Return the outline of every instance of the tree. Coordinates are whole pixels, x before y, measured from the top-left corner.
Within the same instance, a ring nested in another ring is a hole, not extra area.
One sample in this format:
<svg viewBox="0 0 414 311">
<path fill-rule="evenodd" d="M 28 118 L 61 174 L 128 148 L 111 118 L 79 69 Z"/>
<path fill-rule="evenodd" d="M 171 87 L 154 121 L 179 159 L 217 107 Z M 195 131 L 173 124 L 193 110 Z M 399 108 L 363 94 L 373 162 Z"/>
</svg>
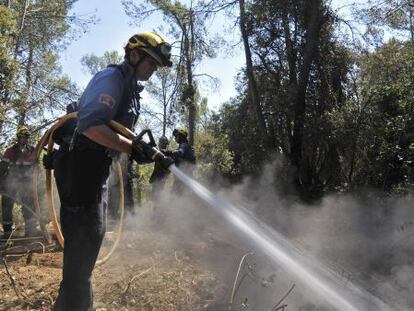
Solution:
<svg viewBox="0 0 414 311">
<path fill-rule="evenodd" d="M 17 31 L 17 24 L 15 19 L 11 10 L 5 6 L 0 6 L 0 66 L 1 70 L 0 75 L 0 95 L 2 104 L 0 110 L 0 131 L 1 133 L 6 112 L 9 110 L 4 100 L 8 95 L 9 90 L 13 88 L 13 84 L 17 70 L 18 63 L 14 60 L 12 55 L 10 52 L 12 48 L 13 44 L 13 37 Z"/>
<path fill-rule="evenodd" d="M 30 124 L 38 128 L 50 117 L 62 112 L 67 104 L 79 95 L 76 87 L 68 77 L 62 75 L 58 60 L 58 52 L 76 35 L 76 31 L 71 32 L 71 26 L 76 25 L 85 26 L 76 16 L 69 16 L 68 13 L 75 0 L 63 0 L 45 1 L 11 0 L 7 2 L 7 7 L 0 7 L 4 15 L 7 10 L 8 17 L 15 26 L 11 38 L 4 51 L 16 66 L 14 74 L 8 76 L 8 84 L 2 89 L 1 96 L 5 126 L 5 131 L 12 130 L 18 125 Z"/>
<path fill-rule="evenodd" d="M 414 70 L 414 54 L 411 44 L 392 39 L 377 51 L 361 56 L 359 60 L 360 72 L 358 78 L 361 98 L 360 102 L 348 103 L 345 128 L 355 131 L 342 134 L 357 141 L 356 155 L 353 157 L 352 170 L 349 174 L 349 181 L 352 187 L 370 186 L 385 192 L 406 191 L 414 182 L 413 162 L 414 158 L 414 113 L 413 92 Z"/>
<path fill-rule="evenodd" d="M 248 95 L 252 105 L 256 112 L 260 131 L 266 142 L 267 148 L 271 148 L 271 139 L 268 135 L 268 132 L 265 119 L 263 114 L 259 92 L 254 70 L 251 50 L 249 40 L 249 35 L 248 31 L 247 26 L 248 21 L 246 16 L 245 1 L 243 0 L 239 0 L 240 18 L 239 20 L 240 30 L 244 48 L 246 61 L 246 69 L 248 84 Z"/>
<path fill-rule="evenodd" d="M 155 118 L 161 126 L 162 130 L 161 135 L 166 137 L 167 128 L 176 126 L 177 120 L 178 112 L 175 104 L 177 101 L 179 87 L 177 81 L 177 73 L 169 68 L 161 68 L 157 70 L 154 78 L 146 84 L 146 89 L 151 96 L 152 100 L 156 103 L 157 107 L 152 107 L 152 109 L 147 108 L 145 111 Z"/>
<path fill-rule="evenodd" d="M 229 150 L 225 152 L 221 151 L 223 155 L 230 153 L 231 157 L 226 156 L 225 166 L 221 161 L 213 163 L 226 168 L 225 170 L 217 168 L 215 169 L 232 180 L 239 180 L 246 175 L 256 175 L 260 170 L 261 164 L 266 156 L 261 148 L 257 144 L 257 138 L 260 133 L 255 115 L 247 113 L 249 109 L 249 104 L 246 94 L 242 94 L 245 96 L 238 96 L 227 103 L 223 104 L 219 111 L 211 115 L 208 130 L 212 134 L 217 145 L 225 142 L 226 146 L 219 149 Z"/>
<path fill-rule="evenodd" d="M 342 91 L 348 69 L 347 52 L 334 37 L 335 16 L 323 1 L 253 1 L 247 8 L 246 15 L 253 66 L 260 96 L 260 109 L 266 125 L 267 134 L 271 141 L 262 151 L 266 153 L 278 153 L 289 159 L 294 171 L 296 187 L 304 198 L 317 197 L 324 189 L 337 181 L 334 177 L 335 173 L 329 174 L 327 167 L 338 166 L 338 159 L 335 150 L 335 144 L 326 137 L 333 127 L 325 115 L 342 104 L 346 99 Z M 263 140 L 259 131 L 255 139 L 259 142 Z M 260 120 L 257 120 L 259 129 L 263 127 Z M 238 76 L 244 80 L 245 75 Z M 243 89 L 239 94 L 243 96 Z"/>
<path fill-rule="evenodd" d="M 411 42 L 414 43 L 414 3 L 410 0 L 389 0 L 381 1 L 378 0 L 374 1 L 369 1 L 358 8 L 354 10 L 355 15 L 365 24 L 367 25 L 367 33 L 375 35 L 378 31 L 378 28 L 386 28 L 390 30 L 395 31 L 401 35 L 408 37 Z"/>
<path fill-rule="evenodd" d="M 123 58 L 124 57 L 115 50 L 111 51 L 105 51 L 102 57 L 100 57 L 92 53 L 93 54 L 84 55 L 81 59 L 81 63 L 83 67 L 87 71 L 92 75 L 94 75 L 98 72 L 102 70 L 111 64 L 118 64 L 122 62 Z"/>
<path fill-rule="evenodd" d="M 157 11 L 161 11 L 168 25 L 170 34 L 178 41 L 179 47 L 179 58 L 177 66 L 177 73 L 181 96 L 180 100 L 182 105 L 187 108 L 188 114 L 188 124 L 189 140 L 190 144 L 194 144 L 194 139 L 197 104 L 195 100 L 195 96 L 197 92 L 197 87 L 195 69 L 198 63 L 205 57 L 215 57 L 214 48 L 219 41 L 215 40 L 207 42 L 207 33 L 206 24 L 213 12 L 206 10 L 203 2 L 198 3 L 194 6 L 192 1 L 189 7 L 178 1 L 173 2 L 170 0 L 147 0 L 146 3 L 152 5 L 152 8 L 142 4 L 137 6 L 133 0 L 123 0 L 123 2 L 126 12 L 135 22 L 140 21 Z"/>
</svg>

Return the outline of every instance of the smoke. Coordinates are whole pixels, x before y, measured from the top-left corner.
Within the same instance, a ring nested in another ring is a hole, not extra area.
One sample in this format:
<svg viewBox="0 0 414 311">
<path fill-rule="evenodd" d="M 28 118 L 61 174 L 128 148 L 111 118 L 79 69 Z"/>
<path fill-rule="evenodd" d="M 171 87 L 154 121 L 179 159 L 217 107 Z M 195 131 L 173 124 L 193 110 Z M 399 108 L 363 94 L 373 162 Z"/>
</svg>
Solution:
<svg viewBox="0 0 414 311">
<path fill-rule="evenodd" d="M 414 250 L 413 246 L 414 228 L 414 212 L 411 199 L 397 198 L 380 199 L 373 192 L 363 198 L 350 195 L 333 195 L 325 197 L 318 205 L 304 206 L 293 199 L 278 195 L 275 188 L 278 183 L 274 176 L 278 166 L 276 162 L 265 167 L 260 178 L 248 178 L 239 184 L 218 192 L 221 196 L 236 206 L 244 207 L 271 228 L 285 236 L 293 249 L 312 255 L 307 258 L 309 266 L 320 265 L 334 272 L 340 279 L 344 288 L 354 283 L 399 310 L 412 310 L 414 306 Z M 219 214 L 187 189 L 178 194 L 170 191 L 168 183 L 164 191 L 159 191 L 150 206 L 140 207 L 136 215 L 127 219 L 126 231 L 133 230 L 154 236 L 154 242 L 166 252 L 185 249 L 194 260 L 214 272 L 219 282 L 216 292 L 216 303 L 211 310 L 228 310 L 228 303 L 232 298 L 235 311 L 242 309 L 242 305 L 248 310 L 269 310 L 296 284 L 284 301 L 289 310 L 332 310 L 331 306 L 294 278 L 290 273 L 272 262 Z M 202 181 L 207 188 L 218 189 L 218 181 Z M 239 282 L 235 283 L 235 277 L 240 265 Z M 249 253 L 244 260 L 241 264 L 242 257 Z M 163 239 L 165 243 L 160 243 L 157 239 Z"/>
<path fill-rule="evenodd" d="M 0 179 L 0 195 L 10 197 L 17 204 L 21 205 L 23 207 L 34 217 L 36 217 L 36 212 L 33 200 L 32 185 L 32 167 L 26 167 L 10 166 L 8 174 Z M 38 193 L 45 193 L 44 180 L 38 175 L 37 177 Z M 41 221 L 43 221 L 48 217 L 46 208 L 45 210 L 41 210 Z M 14 219 L 15 225 L 23 223 L 23 219 Z M 41 205 L 45 205 L 43 201 L 44 197 L 40 195 Z"/>
</svg>

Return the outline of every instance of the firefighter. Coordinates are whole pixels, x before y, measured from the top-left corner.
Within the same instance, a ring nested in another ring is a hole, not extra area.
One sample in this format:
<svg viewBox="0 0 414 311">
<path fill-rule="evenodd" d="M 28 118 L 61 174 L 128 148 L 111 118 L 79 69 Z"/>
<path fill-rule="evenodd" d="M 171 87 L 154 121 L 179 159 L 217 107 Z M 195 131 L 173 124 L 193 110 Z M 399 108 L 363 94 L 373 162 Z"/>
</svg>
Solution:
<svg viewBox="0 0 414 311">
<path fill-rule="evenodd" d="M 54 310 L 76 311 L 93 310 L 93 293 L 91 279 L 92 273 L 104 236 L 106 224 L 104 191 L 111 161 L 108 150 L 129 154 L 132 159 L 139 163 L 149 163 L 157 160 L 166 168 L 173 163 L 172 159 L 161 154 L 150 154 L 151 149 L 141 141 L 132 141 L 114 132 L 106 123 L 112 119 L 130 129 L 134 128 L 139 112 L 139 93 L 143 88 L 137 81 L 148 81 L 158 67 L 171 67 L 171 47 L 159 34 L 144 32 L 132 36 L 126 44 L 124 62 L 118 65 L 111 65 L 96 74 L 88 84 L 77 105 L 78 118 L 73 133 L 60 133 L 64 136 L 73 136 L 68 144 L 66 139 L 61 139 L 61 144 L 53 159 L 54 173 L 61 204 L 60 214 L 62 231 L 65 241 L 63 257 L 63 276 Z"/>
<path fill-rule="evenodd" d="M 124 201 L 125 211 L 134 215 L 135 213 L 135 207 L 133 195 L 133 180 L 135 176 L 134 173 L 133 162 L 129 158 L 127 154 L 121 154 L 119 157 L 122 173 L 124 189 Z M 117 170 L 116 171 L 114 163 L 111 166 L 110 173 L 108 181 L 108 205 L 107 214 L 111 219 L 115 220 L 119 219 L 119 212 L 120 190 L 120 182 Z"/>
<path fill-rule="evenodd" d="M 178 145 L 177 149 L 173 151 L 171 155 L 175 162 L 177 166 L 181 167 L 187 174 L 192 175 L 192 169 L 195 162 L 195 156 L 194 151 L 192 147 L 189 143 L 187 138 L 188 134 L 186 130 L 181 128 L 177 128 L 173 130 L 174 139 Z M 181 194 L 185 191 L 181 182 L 181 181 L 175 178 L 173 183 L 172 190 L 174 193 Z"/>
<path fill-rule="evenodd" d="M 164 168 L 158 163 L 154 163 L 154 168 L 149 180 L 152 186 L 151 191 L 151 199 L 152 207 L 151 222 L 158 227 L 163 225 L 166 217 L 165 208 L 166 207 L 162 200 L 163 200 L 161 195 L 165 189 L 168 176 L 170 171 Z M 168 149 L 169 143 L 169 139 L 165 136 L 161 136 L 158 141 L 158 149 L 166 155 L 172 156 L 172 151 Z"/>
<path fill-rule="evenodd" d="M 154 163 L 154 168 L 149 180 L 150 183 L 153 184 L 152 191 L 152 196 L 154 199 L 155 192 L 162 191 L 165 185 L 166 178 L 169 173 L 169 170 L 164 169 L 158 162 Z M 170 152 L 168 149 L 169 141 L 167 137 L 163 136 L 159 138 L 158 145 L 158 149 L 164 153 L 164 154 L 168 155 Z"/>
<path fill-rule="evenodd" d="M 149 181 L 152 185 L 151 192 L 151 199 L 153 211 L 152 217 L 157 217 L 152 219 L 155 220 L 160 224 L 162 219 L 166 215 L 161 215 L 162 211 L 158 208 L 162 205 L 161 198 L 160 194 L 164 191 L 169 173 L 169 170 L 163 168 L 157 161 L 154 165 L 153 171 L 150 177 Z M 158 149 L 166 155 L 171 156 L 171 152 L 168 148 L 169 142 L 168 138 L 164 136 L 160 136 L 158 143 Z"/>
<path fill-rule="evenodd" d="M 14 204 L 14 199 L 18 199 L 22 204 L 22 212 L 25 223 L 25 237 L 41 236 L 41 232 L 36 227 L 37 225 L 35 212 L 31 192 L 27 190 L 31 188 L 31 177 L 32 167 L 35 162 L 35 148 L 29 144 L 30 133 L 26 126 L 22 126 L 17 129 L 16 135 L 17 143 L 6 149 L 0 164 L 0 172 L 2 187 L 7 195 L 2 195 L 1 201 L 4 238 L 9 238 L 12 232 L 13 220 L 13 216 L 12 212 Z"/>
<path fill-rule="evenodd" d="M 174 140 L 178 143 L 178 148 L 172 152 L 172 157 L 176 160 L 176 164 L 179 165 L 183 162 L 186 163 L 190 163 L 194 164 L 195 162 L 195 158 L 194 151 L 192 147 L 189 143 L 187 138 L 188 134 L 186 130 L 181 128 L 177 128 L 173 130 L 173 132 Z"/>
</svg>

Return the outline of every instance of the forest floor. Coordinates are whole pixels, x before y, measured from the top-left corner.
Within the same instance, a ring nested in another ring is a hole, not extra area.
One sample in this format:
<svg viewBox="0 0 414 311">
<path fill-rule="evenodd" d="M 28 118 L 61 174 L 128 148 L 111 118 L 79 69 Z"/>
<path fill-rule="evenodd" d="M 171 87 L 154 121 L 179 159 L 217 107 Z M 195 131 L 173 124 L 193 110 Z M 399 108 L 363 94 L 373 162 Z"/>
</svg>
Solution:
<svg viewBox="0 0 414 311">
<path fill-rule="evenodd" d="M 175 238 L 173 242 L 167 234 L 142 231 L 128 232 L 123 232 L 123 238 L 121 244 L 109 261 L 96 267 L 94 271 L 94 292 L 95 310 L 160 310 L 164 311 L 183 310 L 219 310 L 216 299 L 217 292 L 221 286 L 218 268 L 203 262 L 201 254 L 209 252 L 213 247 L 216 251 L 218 244 L 213 239 L 202 242 L 187 243 L 179 246 Z M 0 268 L 0 310 L 51 310 L 58 291 L 62 270 L 62 251 L 52 251 L 44 253 L 31 253 L 19 256 L 11 255 L 3 256 L 3 261 Z M 110 245 L 111 234 L 107 234 L 105 244 Z M 101 257 L 109 250 L 105 245 L 101 251 Z M 228 244 L 222 247 L 227 248 Z"/>
<path fill-rule="evenodd" d="M 96 311 L 125 311 L 129 310 L 156 311 L 221 311 L 228 310 L 232 300 L 232 311 L 251 310 L 290 310 L 322 311 L 333 310 L 330 306 L 326 307 L 291 276 L 258 252 L 250 256 L 242 264 L 244 256 L 256 250 L 238 235 L 236 230 L 221 219 L 203 209 L 198 210 L 181 205 L 174 213 L 170 212 L 165 223 L 150 223 L 151 216 L 141 212 L 126 221 L 120 244 L 111 258 L 105 263 L 96 267 L 94 271 L 94 306 Z M 301 232 L 292 230 L 289 237 L 292 242 L 299 242 L 302 248 L 311 250 L 326 262 L 336 264 L 328 267 L 336 270 L 344 279 L 353 281 L 388 301 L 398 303 L 400 310 L 413 310 L 414 300 L 412 296 L 414 280 L 414 225 L 410 217 L 403 213 L 392 215 L 366 217 L 357 221 L 346 220 L 338 212 L 321 214 L 321 210 L 302 210 L 295 219 L 306 219 L 311 225 L 300 226 Z M 62 254 L 61 250 L 46 247 L 44 253 L 27 252 L 23 255 L 13 255 L 4 250 L 5 245 L 0 242 L 0 310 L 51 310 L 58 290 L 62 272 Z M 115 239 L 114 228 L 107 231 L 100 257 L 105 257 Z M 36 247 L 38 251 L 44 246 L 37 241 L 27 241 L 27 251 Z M 276 228 L 283 229 L 283 224 L 276 224 Z M 16 247 L 20 242 L 16 241 L 11 247 Z M 235 282 L 236 275 L 240 280 Z M 283 222 L 282 214 L 278 213 Z"/>
</svg>

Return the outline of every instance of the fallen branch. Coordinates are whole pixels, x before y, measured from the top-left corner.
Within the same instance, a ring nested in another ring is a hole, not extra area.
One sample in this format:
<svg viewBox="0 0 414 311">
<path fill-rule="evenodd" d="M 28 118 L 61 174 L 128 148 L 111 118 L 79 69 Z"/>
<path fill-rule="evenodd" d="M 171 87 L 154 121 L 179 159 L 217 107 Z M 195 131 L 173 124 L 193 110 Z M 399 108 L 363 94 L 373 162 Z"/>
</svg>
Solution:
<svg viewBox="0 0 414 311">
<path fill-rule="evenodd" d="M 272 307 L 271 311 L 273 311 L 284 310 L 284 308 L 288 305 L 284 305 L 280 306 L 280 305 L 290 294 L 293 290 L 295 286 L 295 284 L 292 285 L 292 286 L 287 292 L 279 301 L 274 307 Z"/>
<path fill-rule="evenodd" d="M 125 296 L 129 289 L 133 281 L 142 276 L 150 271 L 153 267 L 151 267 L 146 270 L 131 278 L 131 279 L 128 283 L 126 288 L 125 289 L 122 293 L 123 296 Z"/>
</svg>

